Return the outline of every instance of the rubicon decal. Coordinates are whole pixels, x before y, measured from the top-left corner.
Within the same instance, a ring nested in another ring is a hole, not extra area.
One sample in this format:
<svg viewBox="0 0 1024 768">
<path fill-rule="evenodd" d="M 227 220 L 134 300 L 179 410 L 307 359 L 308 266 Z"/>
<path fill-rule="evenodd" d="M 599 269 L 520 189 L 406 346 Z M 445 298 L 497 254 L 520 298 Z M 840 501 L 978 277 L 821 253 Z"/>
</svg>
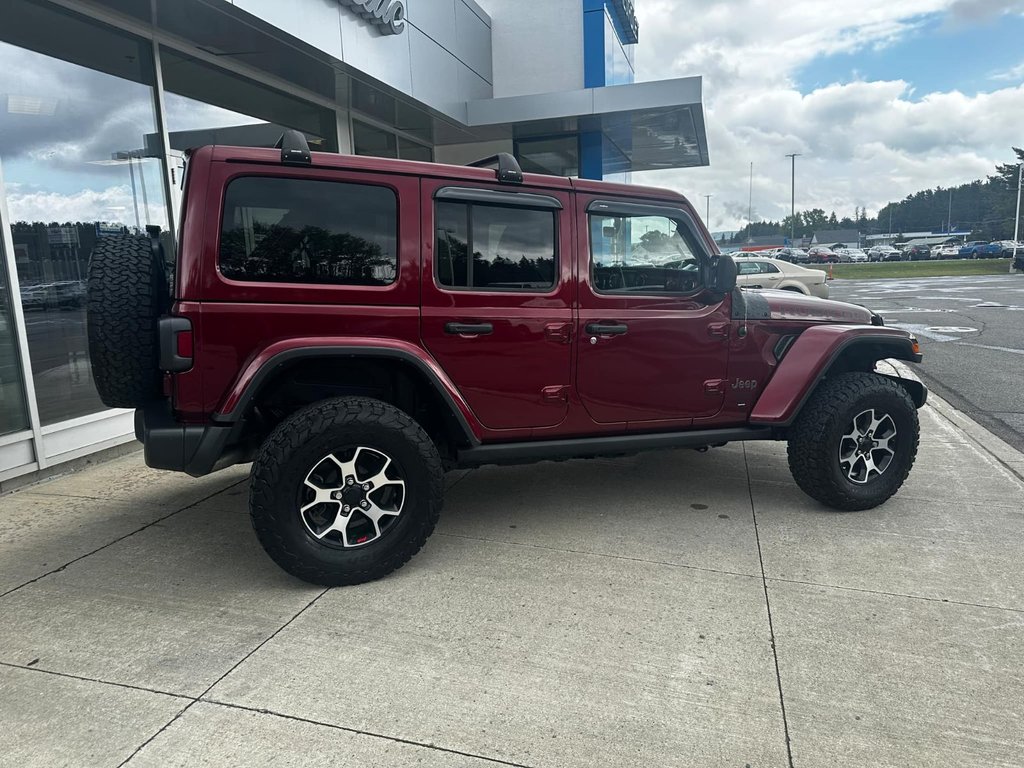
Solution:
<svg viewBox="0 0 1024 768">
<path fill-rule="evenodd" d="M 402 33 L 405 27 L 406 11 L 404 0 L 338 0 L 342 5 L 349 8 L 379 28 L 382 34 L 395 35 Z"/>
</svg>

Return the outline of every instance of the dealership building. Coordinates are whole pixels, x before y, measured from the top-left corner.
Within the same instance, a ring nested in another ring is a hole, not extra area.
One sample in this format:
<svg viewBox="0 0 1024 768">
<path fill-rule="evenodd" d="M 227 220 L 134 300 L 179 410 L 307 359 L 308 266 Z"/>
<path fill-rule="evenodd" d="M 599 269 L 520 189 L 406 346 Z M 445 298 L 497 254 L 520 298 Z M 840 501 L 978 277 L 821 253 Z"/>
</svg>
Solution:
<svg viewBox="0 0 1024 768">
<path fill-rule="evenodd" d="M 643 36 L 630 0 L 0 0 L 0 485 L 133 440 L 133 412 L 105 407 L 96 394 L 89 365 L 83 284 L 92 247 L 105 234 L 142 231 L 153 225 L 175 232 L 184 150 L 209 143 L 272 146 L 285 128 L 302 131 L 313 150 L 463 164 L 504 151 L 516 155 L 524 171 L 628 181 L 634 172 L 709 164 L 699 77 L 636 83 L 634 53 Z"/>
</svg>

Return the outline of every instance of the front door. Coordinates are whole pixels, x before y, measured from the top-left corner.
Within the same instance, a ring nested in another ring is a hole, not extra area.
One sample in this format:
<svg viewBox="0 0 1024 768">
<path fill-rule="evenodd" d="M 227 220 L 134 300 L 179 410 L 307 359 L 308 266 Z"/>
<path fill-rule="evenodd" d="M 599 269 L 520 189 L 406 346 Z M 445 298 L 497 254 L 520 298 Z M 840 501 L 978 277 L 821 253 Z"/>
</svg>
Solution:
<svg viewBox="0 0 1024 768">
<path fill-rule="evenodd" d="M 483 425 L 496 431 L 556 426 L 566 417 L 571 376 L 573 240 L 569 191 L 536 190 L 528 187 L 500 188 L 425 181 L 421 198 L 424 250 L 421 327 L 422 341 L 454 383 Z"/>
<path fill-rule="evenodd" d="M 730 330 L 729 299 L 710 293 L 705 284 L 710 257 L 697 233 L 694 218 L 684 210 L 653 208 L 579 196 L 578 213 L 588 224 L 578 235 L 580 293 L 577 391 L 591 418 L 600 423 L 669 421 L 683 427 L 689 420 L 713 416 L 721 409 L 724 398 Z"/>
</svg>

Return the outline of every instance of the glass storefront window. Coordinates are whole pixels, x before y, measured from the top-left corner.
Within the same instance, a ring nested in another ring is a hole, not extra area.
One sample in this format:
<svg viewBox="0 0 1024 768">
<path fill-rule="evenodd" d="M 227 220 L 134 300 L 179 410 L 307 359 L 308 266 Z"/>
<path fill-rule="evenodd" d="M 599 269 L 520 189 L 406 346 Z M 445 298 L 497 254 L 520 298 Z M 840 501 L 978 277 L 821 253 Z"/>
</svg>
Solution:
<svg viewBox="0 0 1024 768">
<path fill-rule="evenodd" d="M 3 243 L 0 239 L 0 436 L 30 428 L 29 423 L 16 336 L 13 313 L 11 309 L 12 299 L 10 282 L 6 278 L 6 261 L 3 249 Z"/>
<path fill-rule="evenodd" d="M 375 156 L 380 157 L 429 162 L 433 160 L 433 153 L 431 148 L 386 130 L 354 119 L 352 124 L 353 134 L 353 151 L 355 155 Z"/>
<path fill-rule="evenodd" d="M 97 238 L 107 233 L 141 232 L 147 224 L 168 227 L 159 153 L 147 148 L 146 137 L 156 132 L 151 49 L 147 42 L 69 13 L 22 0 L 0 0 L 0 142 L 9 212 L 18 286 L 26 320 L 25 330 L 41 423 L 45 426 L 105 409 L 93 386 L 86 339 L 85 286 L 89 256 Z"/>
<path fill-rule="evenodd" d="M 524 171 L 546 174 L 575 177 L 579 175 L 579 144 L 577 135 L 531 139 L 520 139 L 516 142 L 515 153 Z"/>
<path fill-rule="evenodd" d="M 308 102 L 163 47 L 160 53 L 164 83 L 166 119 L 171 148 L 176 151 L 215 143 L 242 146 L 273 146 L 285 129 L 295 129 L 304 133 L 312 150 L 334 152 L 338 150 L 336 117 L 334 110 Z"/>
</svg>

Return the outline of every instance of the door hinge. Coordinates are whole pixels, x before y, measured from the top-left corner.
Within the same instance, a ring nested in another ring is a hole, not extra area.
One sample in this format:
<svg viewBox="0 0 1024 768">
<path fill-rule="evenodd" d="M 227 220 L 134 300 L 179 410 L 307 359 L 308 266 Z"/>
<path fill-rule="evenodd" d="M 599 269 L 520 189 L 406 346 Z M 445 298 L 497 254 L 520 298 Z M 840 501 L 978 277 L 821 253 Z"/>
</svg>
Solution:
<svg viewBox="0 0 1024 768">
<path fill-rule="evenodd" d="M 542 388 L 542 399 L 546 402 L 567 402 L 569 387 L 568 385 L 553 385 Z"/>
</svg>

